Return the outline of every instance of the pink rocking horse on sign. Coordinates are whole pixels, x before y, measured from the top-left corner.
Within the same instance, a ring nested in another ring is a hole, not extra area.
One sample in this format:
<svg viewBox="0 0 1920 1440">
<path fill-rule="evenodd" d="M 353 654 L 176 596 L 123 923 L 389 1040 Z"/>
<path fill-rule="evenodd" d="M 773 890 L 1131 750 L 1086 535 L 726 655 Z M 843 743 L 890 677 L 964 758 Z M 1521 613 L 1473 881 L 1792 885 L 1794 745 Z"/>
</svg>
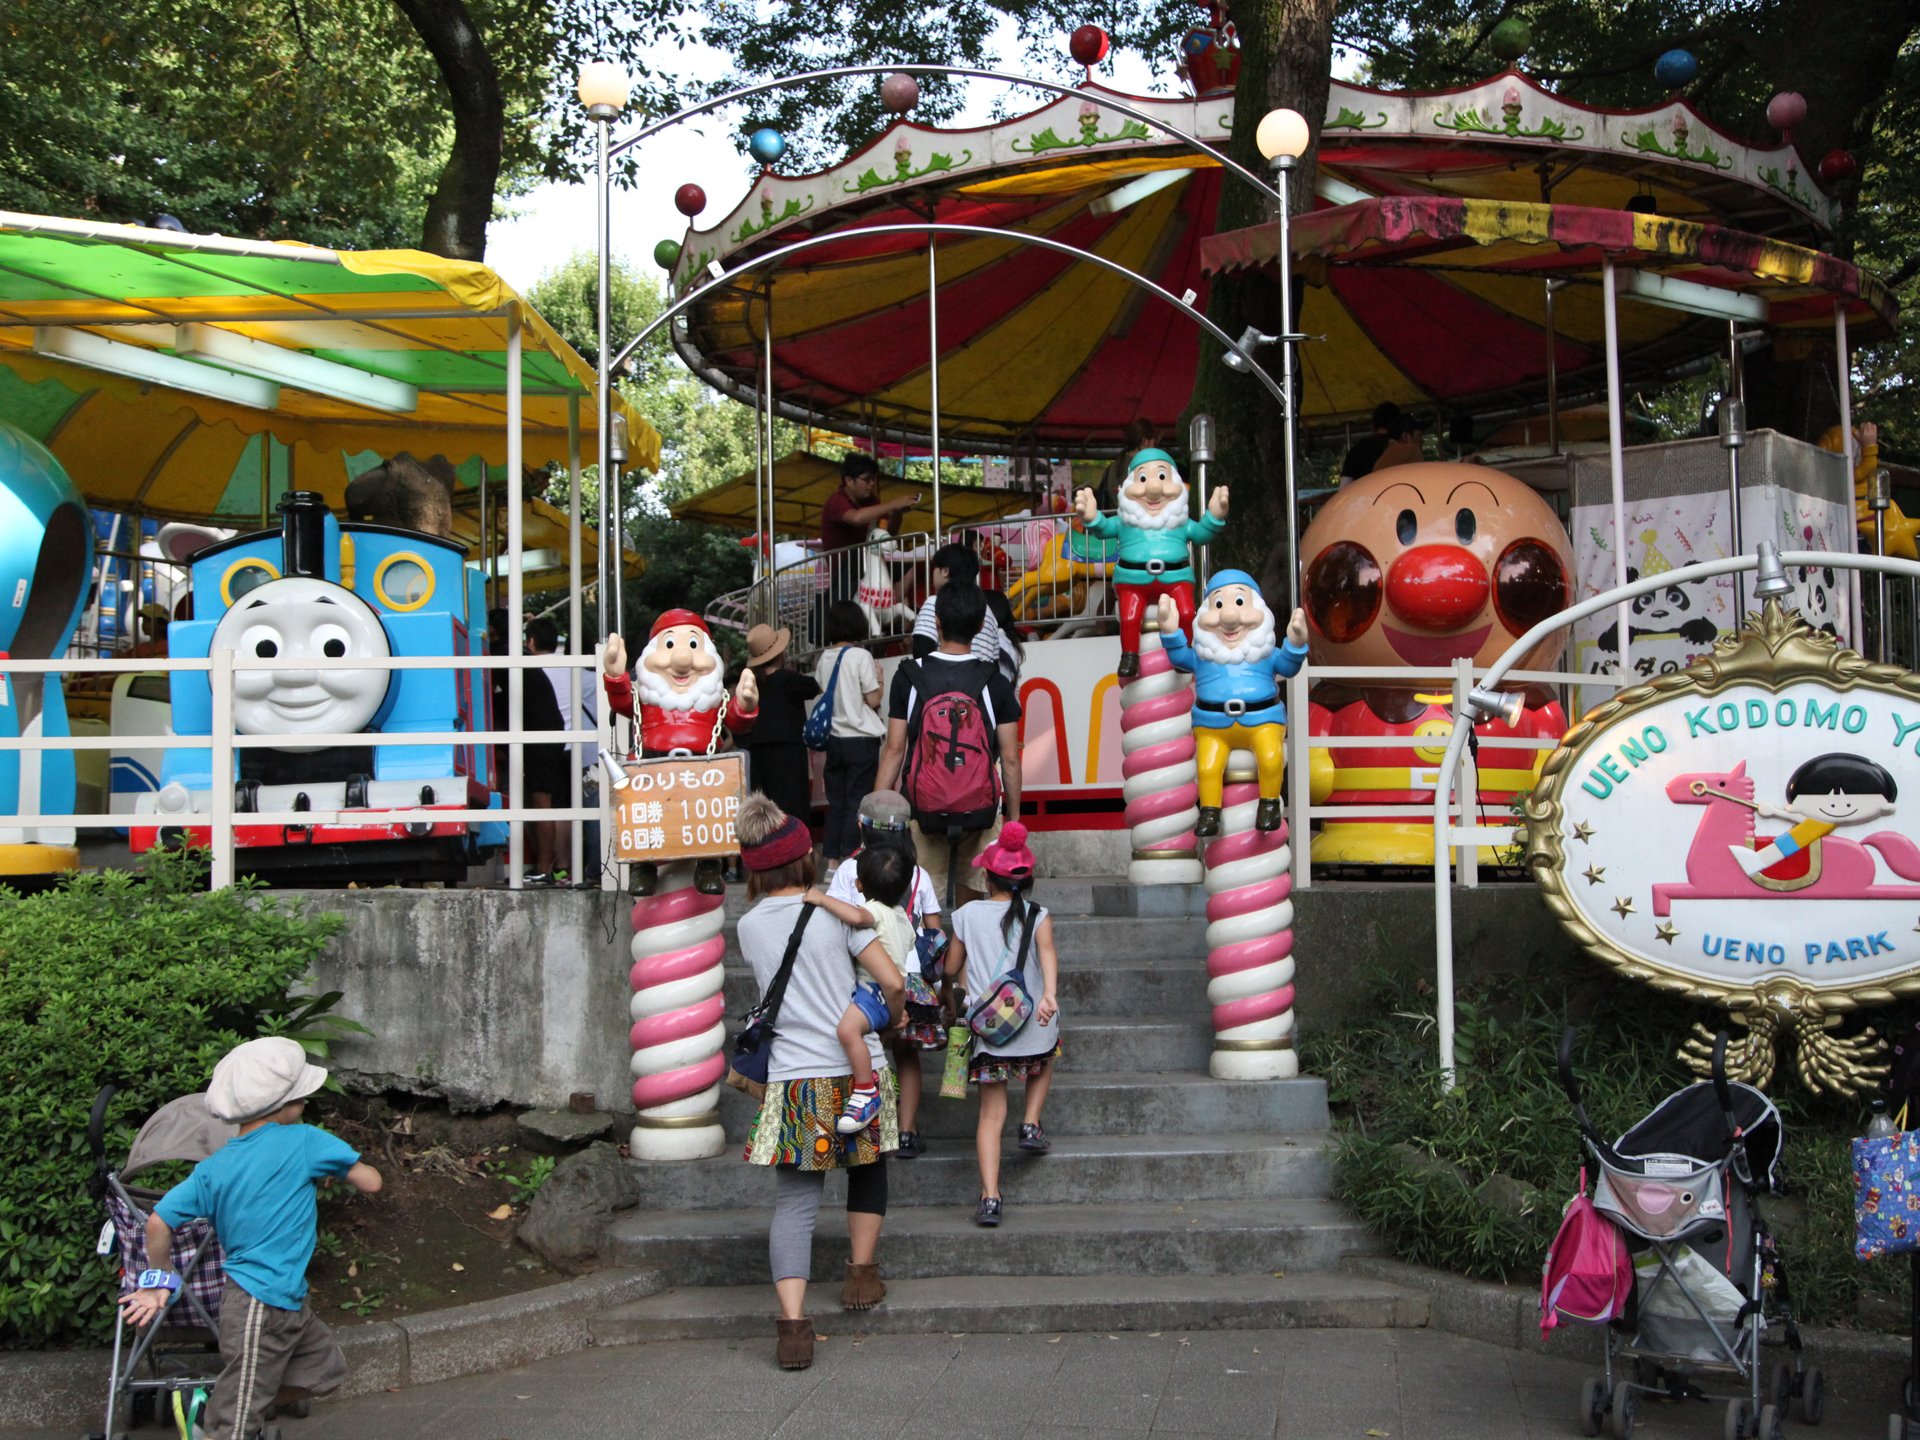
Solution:
<svg viewBox="0 0 1920 1440">
<path fill-rule="evenodd" d="M 1920 885 L 1880 885 L 1872 847 L 1899 877 L 1920 882 L 1920 847 L 1899 831 L 1879 831 L 1858 842 L 1830 833 L 1834 825 L 1815 826 L 1822 832 L 1802 846 L 1791 845 L 1790 837 L 1801 829 L 1766 841 L 1756 840 L 1754 787 L 1743 760 L 1729 772 L 1695 772 L 1676 776 L 1665 789 L 1674 804 L 1705 806 L 1705 813 L 1696 830 L 1686 858 L 1687 884 L 1656 884 L 1652 891 L 1654 915 L 1669 916 L 1673 899 L 1749 899 L 1791 894 L 1810 899 L 1877 900 L 1920 900 Z M 1776 846 L 1783 859 L 1753 874 L 1734 853 L 1762 851 Z"/>
</svg>

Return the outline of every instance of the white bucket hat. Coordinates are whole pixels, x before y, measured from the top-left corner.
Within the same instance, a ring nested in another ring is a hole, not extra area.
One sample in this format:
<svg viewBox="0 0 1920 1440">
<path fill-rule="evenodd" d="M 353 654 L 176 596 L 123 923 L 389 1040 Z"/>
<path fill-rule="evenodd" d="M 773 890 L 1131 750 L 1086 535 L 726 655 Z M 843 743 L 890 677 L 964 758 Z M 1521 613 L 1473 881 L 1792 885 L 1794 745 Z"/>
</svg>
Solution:
<svg viewBox="0 0 1920 1440">
<path fill-rule="evenodd" d="M 266 1037 L 245 1042 L 233 1049 L 216 1064 L 206 1098 L 206 1108 L 215 1118 L 236 1124 L 263 1117 L 322 1088 L 329 1074 L 325 1068 L 307 1063 L 305 1050 L 295 1041 L 284 1037 Z"/>
</svg>

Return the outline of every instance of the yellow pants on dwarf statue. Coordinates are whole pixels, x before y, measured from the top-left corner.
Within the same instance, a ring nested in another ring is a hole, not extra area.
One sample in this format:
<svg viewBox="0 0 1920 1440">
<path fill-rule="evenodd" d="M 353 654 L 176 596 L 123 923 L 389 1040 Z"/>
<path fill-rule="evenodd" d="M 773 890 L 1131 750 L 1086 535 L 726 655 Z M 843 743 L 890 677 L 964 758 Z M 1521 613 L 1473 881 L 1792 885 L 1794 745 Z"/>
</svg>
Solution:
<svg viewBox="0 0 1920 1440">
<path fill-rule="evenodd" d="M 1284 773 L 1286 725 L 1269 723 L 1250 727 L 1237 723 L 1223 728 L 1196 726 L 1193 731 L 1195 740 L 1199 806 L 1218 809 L 1222 807 L 1225 771 L 1232 751 L 1238 749 L 1252 752 L 1256 760 L 1259 793 L 1264 800 L 1280 798 Z"/>
</svg>

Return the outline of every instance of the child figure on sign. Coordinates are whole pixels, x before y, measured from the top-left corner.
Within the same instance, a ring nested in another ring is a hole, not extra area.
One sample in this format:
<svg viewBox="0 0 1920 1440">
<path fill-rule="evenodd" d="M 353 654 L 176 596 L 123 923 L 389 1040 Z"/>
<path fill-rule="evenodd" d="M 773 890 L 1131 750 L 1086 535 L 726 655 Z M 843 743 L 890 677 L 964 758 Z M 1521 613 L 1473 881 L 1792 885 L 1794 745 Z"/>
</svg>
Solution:
<svg viewBox="0 0 1920 1440">
<path fill-rule="evenodd" d="M 704 621 L 691 610 L 676 609 L 663 612 L 654 622 L 632 677 L 628 676 L 626 644 L 616 632 L 608 636 L 603 656 L 603 682 L 610 713 L 635 719 L 635 688 L 639 693 L 638 727 L 643 758 L 706 756 L 724 747 L 724 732 L 737 736 L 746 733 L 758 717 L 758 687 L 752 670 L 744 671 L 730 698 L 725 687 L 720 657 Z M 703 894 L 724 894 L 725 887 L 719 856 L 697 861 L 694 887 Z M 643 863 L 633 868 L 633 891 L 640 896 L 652 895 L 657 884 L 657 866 Z"/>
<path fill-rule="evenodd" d="M 1758 849 L 1738 844 L 1728 847 L 1735 861 L 1749 877 L 1761 876 L 1795 856 L 1841 826 L 1859 824 L 1894 813 L 1897 788 L 1894 779 L 1882 766 L 1853 754 L 1834 753 L 1816 757 L 1797 768 L 1786 785 L 1787 807 L 1760 802 L 1752 807 L 1758 815 L 1792 823 L 1792 828 Z"/>
<path fill-rule="evenodd" d="M 1206 512 L 1198 521 L 1189 518 L 1187 486 L 1167 451 L 1146 448 L 1133 455 L 1118 497 L 1118 517 L 1101 515 L 1094 491 L 1085 488 L 1076 493 L 1075 504 L 1084 530 L 1100 539 L 1119 542 L 1114 574 L 1118 597 L 1122 654 L 1116 674 L 1124 681 L 1138 677 L 1141 629 L 1148 603 L 1170 598 L 1183 630 L 1191 631 L 1194 612 L 1194 578 L 1189 545 L 1206 545 L 1224 531 L 1229 497 L 1227 486 L 1216 487 L 1208 497 Z"/>
<path fill-rule="evenodd" d="M 1304 610 L 1293 610 L 1283 640 L 1277 644 L 1276 621 L 1251 574 L 1229 568 L 1212 576 L 1197 616 L 1179 617 L 1170 598 L 1157 602 L 1165 652 L 1174 668 L 1196 675 L 1192 714 L 1200 806 L 1194 834 L 1202 839 L 1220 834 L 1225 772 L 1232 749 L 1245 748 L 1256 756 L 1259 798 L 1255 829 L 1266 833 L 1280 828 L 1286 715 L 1280 682 L 1297 674 L 1307 658 L 1309 633 Z"/>
</svg>

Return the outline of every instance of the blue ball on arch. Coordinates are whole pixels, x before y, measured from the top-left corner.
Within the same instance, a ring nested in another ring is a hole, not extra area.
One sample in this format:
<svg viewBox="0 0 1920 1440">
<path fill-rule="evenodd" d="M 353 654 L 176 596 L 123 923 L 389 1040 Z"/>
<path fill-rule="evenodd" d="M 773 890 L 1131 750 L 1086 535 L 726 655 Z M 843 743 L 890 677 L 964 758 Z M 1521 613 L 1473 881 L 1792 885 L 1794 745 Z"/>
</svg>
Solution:
<svg viewBox="0 0 1920 1440">
<path fill-rule="evenodd" d="M 1655 63 L 1654 74 L 1657 83 L 1669 89 L 1678 89 L 1690 83 L 1698 73 L 1698 63 L 1696 57 L 1688 50 L 1681 48 L 1673 48 L 1662 54 Z"/>
<path fill-rule="evenodd" d="M 772 166 L 782 157 L 787 147 L 785 137 L 777 130 L 770 127 L 764 127 L 755 131 L 749 138 L 749 150 L 755 160 L 765 166 Z"/>
</svg>

